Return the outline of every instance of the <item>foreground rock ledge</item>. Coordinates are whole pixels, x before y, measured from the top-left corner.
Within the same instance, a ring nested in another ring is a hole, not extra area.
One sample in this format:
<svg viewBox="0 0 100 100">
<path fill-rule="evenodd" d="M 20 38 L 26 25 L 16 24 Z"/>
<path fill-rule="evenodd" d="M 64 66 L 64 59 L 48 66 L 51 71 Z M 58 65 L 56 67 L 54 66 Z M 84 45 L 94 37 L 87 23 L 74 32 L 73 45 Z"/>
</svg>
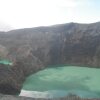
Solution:
<svg viewBox="0 0 100 100">
<path fill-rule="evenodd" d="M 63 98 L 55 99 L 49 99 L 37 98 L 39 99 L 35 98 L 21 97 L 17 96 L 7 95 L 0 94 L 0 100 L 100 100 L 99 98 L 97 99 L 88 99 L 80 98 L 77 96 L 68 96 Z"/>
</svg>

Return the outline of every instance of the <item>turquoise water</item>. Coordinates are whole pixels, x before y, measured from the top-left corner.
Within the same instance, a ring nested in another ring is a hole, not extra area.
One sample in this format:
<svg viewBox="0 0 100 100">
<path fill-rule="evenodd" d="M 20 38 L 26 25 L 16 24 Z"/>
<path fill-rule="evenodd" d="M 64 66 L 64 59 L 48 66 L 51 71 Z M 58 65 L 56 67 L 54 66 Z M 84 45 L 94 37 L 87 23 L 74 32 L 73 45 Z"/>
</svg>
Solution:
<svg viewBox="0 0 100 100">
<path fill-rule="evenodd" d="M 54 98 L 66 96 L 70 94 L 75 94 L 81 97 L 88 98 L 100 98 L 100 69 L 92 68 L 83 67 L 71 66 L 63 66 L 65 67 L 48 68 L 44 70 L 40 71 L 39 72 L 28 77 L 23 85 L 22 91 L 20 95 L 31 97 L 44 98 L 50 97 L 48 98 Z"/>
<path fill-rule="evenodd" d="M 12 62 L 11 62 L 7 60 L 0 60 L 0 64 L 11 65 L 12 65 Z"/>
</svg>

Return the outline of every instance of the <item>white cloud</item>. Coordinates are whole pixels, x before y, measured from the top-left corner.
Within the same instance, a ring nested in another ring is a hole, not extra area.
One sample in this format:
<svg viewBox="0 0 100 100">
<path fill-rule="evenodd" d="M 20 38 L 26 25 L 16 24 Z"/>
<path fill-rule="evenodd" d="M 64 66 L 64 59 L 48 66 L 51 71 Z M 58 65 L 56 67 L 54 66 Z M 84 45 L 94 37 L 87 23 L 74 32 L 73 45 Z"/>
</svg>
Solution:
<svg viewBox="0 0 100 100">
<path fill-rule="evenodd" d="M 60 1 L 62 0 L 0 0 L 0 20 L 4 21 L 11 24 L 12 26 L 17 27 L 32 27 L 40 25 L 45 25 L 54 24 L 62 22 L 63 18 L 62 18 L 63 16 L 61 10 L 59 6 L 60 6 L 64 4 L 66 0 L 62 2 Z M 67 3 L 71 4 L 70 2 Z"/>
<path fill-rule="evenodd" d="M 0 31 L 8 31 L 12 29 L 14 29 L 8 24 L 0 21 Z"/>
<path fill-rule="evenodd" d="M 89 0 L 0 0 L 0 20 L 11 25 L 16 28 L 31 27 L 44 25 L 48 25 L 62 23 L 75 21 L 77 19 L 77 21 L 79 21 L 78 19 L 80 17 L 80 13 L 81 11 L 78 12 L 77 9 L 79 9 L 83 6 L 84 8 L 85 6 L 90 4 Z M 78 18 L 76 18 L 72 17 L 75 16 L 75 13 Z M 81 17 L 80 19 L 82 20 Z"/>
</svg>

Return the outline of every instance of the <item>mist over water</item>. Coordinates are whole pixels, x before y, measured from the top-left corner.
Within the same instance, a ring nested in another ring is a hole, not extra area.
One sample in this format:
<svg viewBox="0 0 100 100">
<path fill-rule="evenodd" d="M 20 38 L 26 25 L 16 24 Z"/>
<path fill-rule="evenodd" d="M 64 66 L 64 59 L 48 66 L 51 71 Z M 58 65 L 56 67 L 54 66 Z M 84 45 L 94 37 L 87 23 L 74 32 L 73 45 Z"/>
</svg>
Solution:
<svg viewBox="0 0 100 100">
<path fill-rule="evenodd" d="M 1 21 L 0 22 L 0 31 L 2 31 L 6 32 L 11 30 L 14 29 L 12 26 Z"/>
<path fill-rule="evenodd" d="M 99 87 L 100 80 L 99 75 L 100 77 L 100 69 L 92 68 L 83 67 L 71 66 L 62 66 L 64 67 L 48 68 L 46 69 L 38 72 L 38 73 L 32 75 L 28 77 L 23 85 L 23 87 L 20 95 L 23 96 L 25 96 L 37 98 L 55 98 L 67 96 L 67 95 L 72 94 L 78 95 L 78 96 L 86 98 L 100 98 L 100 85 Z"/>
</svg>

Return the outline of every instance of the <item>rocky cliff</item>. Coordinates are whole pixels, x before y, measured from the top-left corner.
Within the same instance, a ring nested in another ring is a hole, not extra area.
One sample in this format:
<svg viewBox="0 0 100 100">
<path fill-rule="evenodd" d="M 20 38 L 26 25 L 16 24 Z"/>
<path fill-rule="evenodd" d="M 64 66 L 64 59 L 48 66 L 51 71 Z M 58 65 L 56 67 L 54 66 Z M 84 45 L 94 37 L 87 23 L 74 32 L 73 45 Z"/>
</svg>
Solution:
<svg viewBox="0 0 100 100">
<path fill-rule="evenodd" d="M 11 67 L 13 66 L 8 65 L 0 64 L 0 93 L 5 94 L 9 94 L 10 96 L 10 94 L 14 95 L 19 94 L 24 80 L 25 78 L 24 74 L 23 73 L 21 68 L 21 70 L 17 68 L 15 69 L 17 69 L 16 71 L 13 67 L 13 70 Z"/>
<path fill-rule="evenodd" d="M 34 28 L 26 29 L 13 30 L 8 32 L 2 33 L 1 31 L 0 36 L 0 45 L 6 48 L 7 51 L 8 49 L 7 56 L 10 59 L 21 59 L 26 58 L 30 56 L 34 58 L 38 59 L 38 62 L 44 65 L 64 64 L 85 65 L 88 65 L 96 67 L 96 66 L 100 66 L 100 24 L 98 21 L 98 23 L 88 24 L 82 24 L 72 23 L 57 25 L 46 27 L 38 27 Z"/>
<path fill-rule="evenodd" d="M 24 29 L 14 30 L 6 32 L 0 32 L 0 58 L 8 59 L 12 61 L 13 61 L 13 66 L 11 66 L 10 70 L 2 67 L 1 65 L 0 69 L 1 67 L 0 75 L 0 79 L 3 79 L 4 77 L 8 80 L 3 80 L 4 83 L 0 82 L 1 93 L 5 92 L 7 90 L 3 91 L 2 88 L 2 87 L 6 89 L 6 87 L 7 85 L 3 85 L 3 84 L 8 82 L 8 85 L 10 84 L 10 80 L 12 82 L 10 86 L 7 87 L 13 88 L 11 87 L 17 87 L 12 89 L 16 90 L 15 91 L 15 93 L 19 93 L 19 91 L 24 80 L 26 76 L 30 75 L 32 73 L 36 72 L 41 69 L 42 69 L 46 66 L 51 65 L 62 64 L 81 65 L 85 65 L 93 67 L 100 67 L 100 22 L 97 23 L 89 24 L 67 23 L 69 24 L 66 24 L 56 25 L 45 27 L 40 27 Z M 11 80 L 15 78 L 17 80 Z M 9 80 L 6 78 L 10 77 Z M 4 75 L 4 76 L 1 75 L 5 74 Z M 11 74 L 6 74 L 9 73 Z M 9 93 L 12 94 L 14 93 Z"/>
</svg>

